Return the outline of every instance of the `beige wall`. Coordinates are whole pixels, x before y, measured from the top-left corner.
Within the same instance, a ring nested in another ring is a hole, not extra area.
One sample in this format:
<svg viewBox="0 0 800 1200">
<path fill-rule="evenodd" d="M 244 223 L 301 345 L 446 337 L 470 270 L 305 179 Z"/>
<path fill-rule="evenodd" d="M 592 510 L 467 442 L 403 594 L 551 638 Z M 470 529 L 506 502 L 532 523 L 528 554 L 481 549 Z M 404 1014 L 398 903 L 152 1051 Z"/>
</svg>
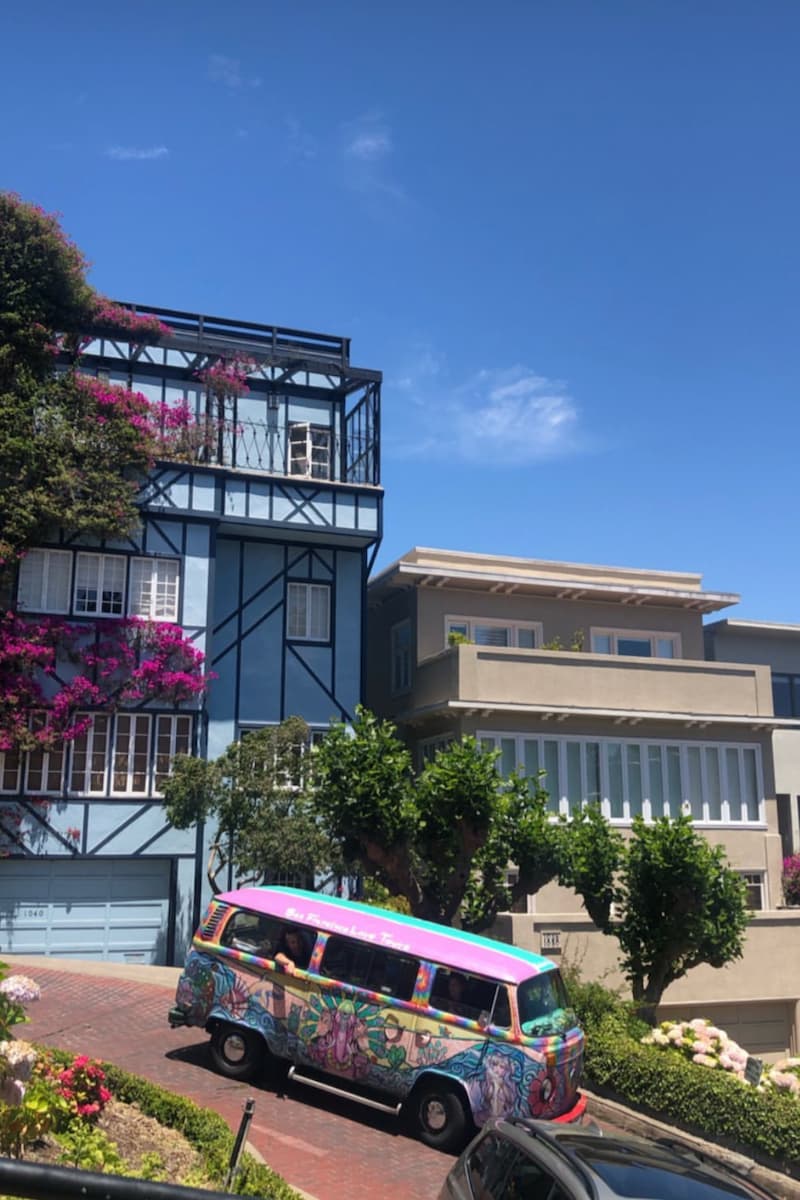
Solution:
<svg viewBox="0 0 800 1200">
<path fill-rule="evenodd" d="M 414 681 L 414 709 L 424 709 L 451 699 L 465 702 L 629 710 L 645 713 L 685 713 L 700 716 L 772 715 L 772 695 L 768 668 L 755 665 L 739 665 L 659 659 L 639 659 L 562 651 L 499 649 L 470 645 L 455 646 L 418 665 Z M 409 708 L 408 701 L 394 709 Z"/>
<path fill-rule="evenodd" d="M 584 646 L 588 649 L 590 643 L 589 632 L 592 627 L 674 633 L 680 635 L 682 658 L 703 659 L 702 617 L 697 611 L 653 606 L 629 606 L 611 603 L 574 601 L 543 596 L 494 594 L 487 591 L 471 591 L 464 589 L 427 587 L 417 589 L 419 608 L 417 649 L 420 660 L 437 653 L 446 645 L 445 621 L 448 616 L 484 617 L 498 620 L 542 622 L 543 640 L 548 643 L 557 637 L 567 646 L 575 630 L 584 630 Z"/>
</svg>

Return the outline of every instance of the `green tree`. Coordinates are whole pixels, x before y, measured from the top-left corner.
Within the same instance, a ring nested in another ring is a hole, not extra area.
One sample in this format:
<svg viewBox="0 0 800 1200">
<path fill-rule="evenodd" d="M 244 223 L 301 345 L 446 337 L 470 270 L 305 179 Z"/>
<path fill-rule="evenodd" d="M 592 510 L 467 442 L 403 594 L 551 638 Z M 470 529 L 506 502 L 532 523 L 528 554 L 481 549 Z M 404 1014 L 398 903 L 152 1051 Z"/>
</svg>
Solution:
<svg viewBox="0 0 800 1200">
<path fill-rule="evenodd" d="M 230 863 L 240 881 L 261 879 L 267 871 L 306 877 L 340 866 L 337 849 L 323 831 L 302 785 L 309 761 L 308 728 L 303 720 L 294 716 L 277 725 L 250 732 L 213 762 L 187 756 L 176 756 L 172 773 L 163 785 L 166 815 L 175 827 L 183 830 L 212 817 L 217 827 L 211 843 L 206 875 L 214 892 L 221 890 L 217 880 Z"/>
<path fill-rule="evenodd" d="M 545 813 L 546 795 L 537 787 L 532 792 L 524 781 L 503 779 L 496 765 L 497 753 L 483 751 L 472 737 L 450 743 L 415 776 L 408 750 L 399 740 L 394 726 L 360 707 L 352 729 L 335 725 L 314 756 L 313 801 L 326 829 L 341 845 L 345 858 L 394 894 L 406 897 L 415 915 L 449 925 L 461 913 L 464 924 L 473 929 L 486 928 L 511 897 L 505 880 L 509 861 L 521 863 L 519 891 L 536 889 L 554 873 L 554 842 Z"/>
<path fill-rule="evenodd" d="M 90 329 L 104 300 L 87 283 L 85 259 L 63 232 L 56 217 L 10 193 L 0 192 L 0 562 L 8 565 L 58 525 L 78 535 L 121 537 L 135 529 L 139 519 L 135 501 L 136 490 L 151 461 L 153 443 L 139 399 L 121 389 L 86 380 L 76 371 L 82 335 Z"/>
<path fill-rule="evenodd" d="M 640 815 L 634 819 L 630 840 L 626 843 L 603 816 L 597 805 L 587 807 L 580 818 L 560 823 L 559 883 L 575 889 L 597 928 L 619 940 L 620 962 L 630 986 L 638 1015 L 651 1022 L 666 987 L 702 963 L 719 968 L 741 956 L 747 919 L 744 885 L 739 875 L 726 864 L 723 847 L 713 846 L 695 830 L 688 815 L 646 823 Z"/>
</svg>

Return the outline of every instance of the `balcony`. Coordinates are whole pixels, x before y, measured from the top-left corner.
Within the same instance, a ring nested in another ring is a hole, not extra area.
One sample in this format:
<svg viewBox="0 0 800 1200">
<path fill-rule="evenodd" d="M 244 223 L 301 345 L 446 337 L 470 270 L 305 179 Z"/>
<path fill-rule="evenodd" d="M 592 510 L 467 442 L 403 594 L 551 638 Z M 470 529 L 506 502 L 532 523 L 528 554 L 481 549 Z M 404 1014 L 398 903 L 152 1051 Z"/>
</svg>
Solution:
<svg viewBox="0 0 800 1200">
<path fill-rule="evenodd" d="M 622 657 L 578 652 L 493 648 L 469 644 L 454 646 L 418 664 L 414 678 L 413 701 L 399 696 L 395 702 L 395 713 L 405 719 L 441 711 L 496 710 L 535 716 L 594 715 L 628 720 L 669 718 L 704 724 L 719 719 L 757 725 L 761 719 L 771 719 L 773 712 L 769 667 L 688 660 Z"/>
</svg>

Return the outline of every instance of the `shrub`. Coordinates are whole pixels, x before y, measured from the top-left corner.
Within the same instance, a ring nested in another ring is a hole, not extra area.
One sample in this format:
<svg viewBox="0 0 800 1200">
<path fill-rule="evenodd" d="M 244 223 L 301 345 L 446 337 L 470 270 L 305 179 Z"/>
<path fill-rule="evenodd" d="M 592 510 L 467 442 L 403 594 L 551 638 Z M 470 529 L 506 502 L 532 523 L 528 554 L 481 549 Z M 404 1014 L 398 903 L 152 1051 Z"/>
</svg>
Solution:
<svg viewBox="0 0 800 1200">
<path fill-rule="evenodd" d="M 700 1136 L 711 1137 L 798 1176 L 800 1172 L 800 1104 L 787 1092 L 769 1088 L 764 1090 L 745 1084 L 728 1071 L 707 1069 L 678 1055 L 666 1054 L 655 1045 L 644 1045 L 630 1036 L 618 1013 L 603 1017 L 586 1040 L 586 1080 L 597 1088 L 613 1094 L 625 1103 L 661 1117 Z"/>
</svg>

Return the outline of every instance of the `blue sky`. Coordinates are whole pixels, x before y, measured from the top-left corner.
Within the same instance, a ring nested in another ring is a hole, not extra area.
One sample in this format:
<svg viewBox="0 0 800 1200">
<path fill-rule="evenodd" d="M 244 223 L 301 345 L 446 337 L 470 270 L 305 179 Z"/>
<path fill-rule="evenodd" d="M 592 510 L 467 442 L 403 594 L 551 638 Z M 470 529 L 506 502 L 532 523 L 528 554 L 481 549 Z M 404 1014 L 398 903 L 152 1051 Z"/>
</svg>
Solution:
<svg viewBox="0 0 800 1200">
<path fill-rule="evenodd" d="M 793 0 L 446 0 L 304 2 L 181 0 L 116 4 L 44 0 L 6 15 L 0 93 L 0 184 L 63 214 L 63 225 L 92 261 L 92 282 L 114 298 L 352 336 L 354 362 L 383 370 L 385 536 L 379 567 L 415 544 L 537 557 L 703 572 L 706 588 L 743 594 L 731 616 L 799 622 L 800 569 L 794 513 L 798 478 L 800 126 L 800 6 Z"/>
</svg>

